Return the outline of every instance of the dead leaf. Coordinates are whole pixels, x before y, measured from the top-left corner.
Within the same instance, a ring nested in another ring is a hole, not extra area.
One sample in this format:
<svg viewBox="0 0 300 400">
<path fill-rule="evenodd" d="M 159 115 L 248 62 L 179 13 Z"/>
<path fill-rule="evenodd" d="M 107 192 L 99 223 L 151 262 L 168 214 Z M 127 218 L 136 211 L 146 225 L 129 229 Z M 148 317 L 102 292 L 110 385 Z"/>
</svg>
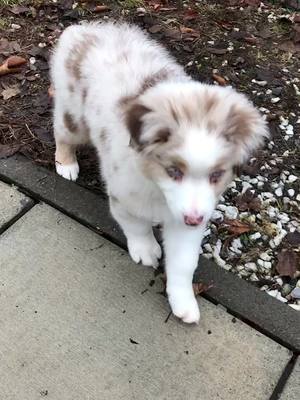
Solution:
<svg viewBox="0 0 300 400">
<path fill-rule="evenodd" d="M 294 251 L 290 250 L 283 249 L 278 255 L 277 257 L 278 261 L 276 267 L 276 269 L 280 276 L 288 276 L 294 279 L 296 272 L 297 274 L 298 257 L 296 253 Z"/>
<path fill-rule="evenodd" d="M 241 234 L 249 232 L 252 229 L 250 225 L 244 222 L 237 220 L 233 220 L 225 219 L 224 222 L 224 224 L 229 233 L 232 233 L 236 235 L 241 235 Z"/>
<path fill-rule="evenodd" d="M 251 211 L 249 210 L 255 211 L 259 211 L 261 208 L 261 202 L 259 198 L 255 196 L 255 192 L 254 194 L 250 189 L 247 189 L 246 192 L 236 198 L 236 206 L 238 207 L 239 211 Z"/>
<path fill-rule="evenodd" d="M 22 51 L 21 50 L 21 48 L 19 44 L 15 41 L 11 41 L 11 43 L 8 39 L 4 38 L 1 38 L 0 41 L 0 54 L 7 56 L 11 55 L 13 53 Z"/>
<path fill-rule="evenodd" d="M 226 86 L 227 84 L 227 83 L 226 79 L 221 76 L 216 74 L 212 74 L 212 76 L 213 80 L 217 82 L 220 86 Z"/>
<path fill-rule="evenodd" d="M 199 35 L 194 29 L 187 27 L 183 26 L 179 26 L 181 27 L 179 28 L 181 32 L 181 33 L 186 34 L 195 34 Z"/>
<path fill-rule="evenodd" d="M 206 292 L 215 285 L 211 284 L 213 283 L 207 284 L 206 284 L 202 282 L 196 282 L 198 283 L 193 283 L 193 288 L 195 296 L 196 296 L 202 293 Z"/>
<path fill-rule="evenodd" d="M 295 44 L 293 41 L 289 40 L 282 43 L 278 46 L 279 49 L 293 54 L 293 53 L 300 52 L 300 44 L 298 43 Z"/>
<path fill-rule="evenodd" d="M 21 68 L 20 67 L 26 63 L 26 59 L 22 58 L 24 57 L 14 56 L 12 56 L 5 60 L 5 61 L 0 67 L 0 76 L 12 73 L 20 72 L 21 70 Z"/>
<path fill-rule="evenodd" d="M 111 10 L 109 6 L 105 5 L 99 5 L 94 8 L 94 12 L 99 13 L 107 11 L 110 11 Z"/>
<path fill-rule="evenodd" d="M 15 6 L 10 8 L 9 11 L 16 15 L 24 14 L 25 13 L 31 10 L 30 9 L 30 8 L 25 6 L 17 5 Z"/>
<path fill-rule="evenodd" d="M 162 26 L 157 24 L 158 25 L 154 25 L 149 28 L 148 31 L 153 34 L 161 32 L 163 29 L 163 27 Z"/>
<path fill-rule="evenodd" d="M 246 36 L 248 37 L 244 37 L 244 40 L 248 43 L 252 45 L 256 45 L 258 43 L 258 39 L 256 37 L 252 36 Z"/>
<path fill-rule="evenodd" d="M 199 15 L 198 11 L 197 11 L 193 9 L 188 9 L 185 13 L 184 17 L 183 18 L 184 20 L 189 21 L 196 19 Z"/>
<path fill-rule="evenodd" d="M 207 50 L 212 54 L 218 55 L 222 55 L 226 54 L 228 50 L 224 48 L 225 49 L 219 48 L 214 48 L 208 47 Z"/>
<path fill-rule="evenodd" d="M 4 100 L 7 100 L 18 95 L 20 93 L 20 89 L 19 89 L 18 85 L 13 85 L 15 86 L 9 87 L 7 88 L 2 91 L 1 94 L 2 95 Z"/>
<path fill-rule="evenodd" d="M 283 241 L 283 243 L 293 246 L 300 246 L 300 232 L 294 231 L 296 232 L 289 232 L 285 237 Z"/>
<path fill-rule="evenodd" d="M 13 155 L 17 152 L 18 152 L 21 146 L 19 145 L 14 145 L 4 144 L 6 145 L 0 144 L 0 159 L 7 158 Z"/>
</svg>

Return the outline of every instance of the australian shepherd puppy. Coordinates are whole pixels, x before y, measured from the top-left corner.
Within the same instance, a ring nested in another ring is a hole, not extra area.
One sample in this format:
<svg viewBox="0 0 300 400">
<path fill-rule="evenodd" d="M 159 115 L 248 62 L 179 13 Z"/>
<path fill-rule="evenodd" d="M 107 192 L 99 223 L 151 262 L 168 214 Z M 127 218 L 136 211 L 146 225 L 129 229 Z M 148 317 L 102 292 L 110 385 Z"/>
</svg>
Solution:
<svg viewBox="0 0 300 400">
<path fill-rule="evenodd" d="M 52 58 L 51 67 L 52 82 L 55 91 L 54 130 L 56 142 L 56 172 L 67 179 L 75 181 L 78 176 L 79 168 L 76 158 L 76 146 L 91 142 L 97 149 L 101 164 L 101 172 L 106 184 L 111 213 L 125 233 L 129 252 L 134 262 L 156 267 L 161 256 L 161 249 L 153 234 L 152 227 L 157 224 L 162 224 L 166 265 L 168 298 L 173 313 L 187 323 L 198 323 L 200 316 L 198 305 L 193 292 L 192 279 L 198 260 L 199 250 L 205 228 L 220 196 L 232 179 L 234 167 L 247 159 L 251 153 L 261 145 L 268 132 L 265 121 L 246 97 L 232 89 L 204 84 L 192 80 L 163 47 L 151 39 L 138 28 L 124 24 L 103 23 L 68 27 L 62 34 Z"/>
</svg>

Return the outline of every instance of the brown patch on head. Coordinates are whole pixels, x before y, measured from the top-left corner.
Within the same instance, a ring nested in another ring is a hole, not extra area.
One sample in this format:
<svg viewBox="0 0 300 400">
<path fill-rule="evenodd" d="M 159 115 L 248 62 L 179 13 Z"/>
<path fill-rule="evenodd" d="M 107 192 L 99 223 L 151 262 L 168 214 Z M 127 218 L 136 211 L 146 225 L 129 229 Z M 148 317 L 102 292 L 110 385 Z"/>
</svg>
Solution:
<svg viewBox="0 0 300 400">
<path fill-rule="evenodd" d="M 79 132 L 79 128 L 74 118 L 69 112 L 65 112 L 63 116 L 64 124 L 65 126 L 71 133 L 76 134 Z"/>
<path fill-rule="evenodd" d="M 253 125 L 255 124 L 258 118 L 258 114 L 255 109 L 251 110 L 250 108 L 242 108 L 237 105 L 233 105 L 228 115 L 225 128 L 223 132 L 224 137 L 230 142 L 237 144 L 242 142 L 248 137 L 252 130 Z"/>
<path fill-rule="evenodd" d="M 95 46 L 99 41 L 99 37 L 93 34 L 87 33 L 82 36 L 82 40 L 76 43 L 76 44 L 70 51 L 65 64 L 66 67 L 76 80 L 81 80 L 81 66 L 83 61 L 91 47 Z"/>
<path fill-rule="evenodd" d="M 126 124 L 131 136 L 131 144 L 135 147 L 141 151 L 143 147 L 143 143 L 141 142 L 142 126 L 142 120 L 143 116 L 151 111 L 150 109 L 138 103 L 134 103 L 127 113 L 126 118 Z"/>
</svg>

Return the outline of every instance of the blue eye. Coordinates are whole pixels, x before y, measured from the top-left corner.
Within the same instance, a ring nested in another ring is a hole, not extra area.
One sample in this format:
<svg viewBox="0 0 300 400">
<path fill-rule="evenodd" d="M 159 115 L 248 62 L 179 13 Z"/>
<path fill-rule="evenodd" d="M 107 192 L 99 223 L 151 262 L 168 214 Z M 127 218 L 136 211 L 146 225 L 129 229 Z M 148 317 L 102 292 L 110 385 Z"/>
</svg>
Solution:
<svg viewBox="0 0 300 400">
<path fill-rule="evenodd" d="M 225 171 L 226 170 L 217 170 L 213 172 L 212 172 L 209 177 L 210 182 L 211 184 L 215 184 L 218 183 L 222 176 L 224 175 Z"/>
<path fill-rule="evenodd" d="M 166 171 L 170 178 L 171 178 L 176 181 L 181 181 L 184 175 L 182 171 L 179 168 L 175 166 L 171 166 L 171 167 L 166 168 Z"/>
</svg>

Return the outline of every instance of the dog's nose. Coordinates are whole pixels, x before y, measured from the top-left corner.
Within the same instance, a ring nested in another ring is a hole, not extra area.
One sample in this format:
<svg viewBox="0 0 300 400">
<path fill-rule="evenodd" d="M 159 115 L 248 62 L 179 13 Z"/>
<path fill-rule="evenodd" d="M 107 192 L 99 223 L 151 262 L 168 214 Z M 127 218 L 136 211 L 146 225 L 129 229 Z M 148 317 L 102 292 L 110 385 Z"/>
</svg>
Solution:
<svg viewBox="0 0 300 400">
<path fill-rule="evenodd" d="M 203 221 L 204 217 L 203 216 L 195 215 L 184 215 L 184 221 L 186 225 L 192 226 L 196 226 L 200 225 Z"/>
</svg>

